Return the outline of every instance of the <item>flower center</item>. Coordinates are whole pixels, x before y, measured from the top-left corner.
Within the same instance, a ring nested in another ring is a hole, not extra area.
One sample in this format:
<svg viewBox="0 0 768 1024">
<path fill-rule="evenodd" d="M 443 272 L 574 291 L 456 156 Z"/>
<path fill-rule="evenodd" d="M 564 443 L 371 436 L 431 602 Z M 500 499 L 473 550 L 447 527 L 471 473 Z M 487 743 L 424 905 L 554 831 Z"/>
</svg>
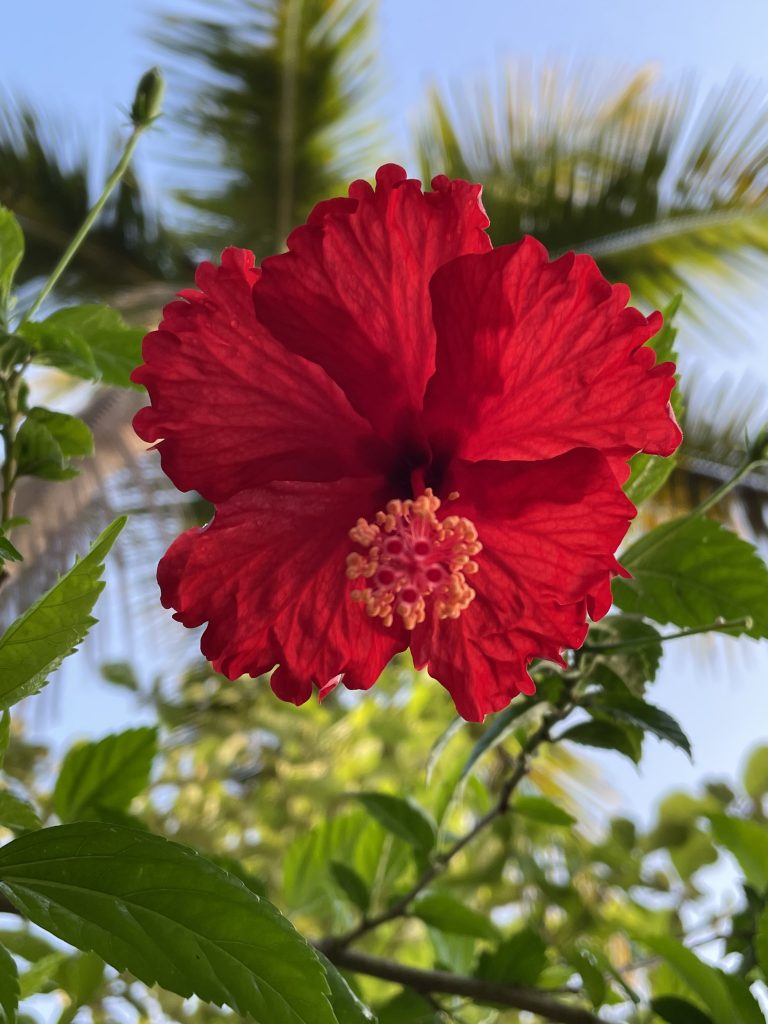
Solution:
<svg viewBox="0 0 768 1024">
<path fill-rule="evenodd" d="M 373 525 L 361 517 L 349 532 L 350 539 L 366 551 L 353 551 L 347 557 L 347 578 L 370 581 L 363 588 L 352 591 L 352 598 L 364 604 L 368 615 L 382 619 L 385 626 L 392 626 L 396 612 L 409 630 L 425 620 L 427 598 L 432 601 L 437 618 L 457 618 L 476 596 L 464 577 L 478 572 L 478 564 L 471 558 L 483 549 L 474 524 L 466 518 L 451 515 L 439 521 L 437 514 L 442 502 L 428 489 L 415 500 L 391 500 L 384 511 L 377 513 Z"/>
</svg>

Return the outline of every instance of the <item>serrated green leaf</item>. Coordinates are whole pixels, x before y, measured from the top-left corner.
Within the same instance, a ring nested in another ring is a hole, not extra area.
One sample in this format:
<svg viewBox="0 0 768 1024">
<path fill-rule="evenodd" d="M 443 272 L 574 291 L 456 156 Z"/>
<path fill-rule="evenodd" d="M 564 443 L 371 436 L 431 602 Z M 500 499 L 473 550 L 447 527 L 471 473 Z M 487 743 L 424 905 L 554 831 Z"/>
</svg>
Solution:
<svg viewBox="0 0 768 1024">
<path fill-rule="evenodd" d="M 93 951 L 118 970 L 128 970 L 147 985 L 157 984 L 184 997 L 195 995 L 217 1005 L 227 1005 L 240 1015 L 250 1014 L 257 1024 L 335 1024 L 325 973 L 312 949 L 271 904 L 252 893 L 236 879 L 187 848 L 141 831 L 95 823 L 81 823 L 45 829 L 20 838 L 0 849 L 0 889 L 31 922 L 85 951 Z"/>
<path fill-rule="evenodd" d="M 133 798 L 141 793 L 148 783 L 153 760 L 157 751 L 157 732 L 156 728 L 142 727 L 103 737 L 100 741 L 79 744 L 71 749 L 64 758 L 53 794 L 53 808 L 63 822 L 97 816 L 100 809 L 126 811 Z"/>
<path fill-rule="evenodd" d="M 639 762 L 642 751 L 642 731 L 632 726 L 624 726 L 606 721 L 593 720 L 588 722 L 579 723 L 562 733 L 559 739 L 572 741 L 584 745 L 602 749 L 613 750 L 624 755 L 635 763 Z"/>
<path fill-rule="evenodd" d="M 370 893 L 366 884 L 360 876 L 354 869 L 339 861 L 332 861 L 330 865 L 332 875 L 341 889 L 345 893 L 352 903 L 364 913 L 370 908 Z"/>
<path fill-rule="evenodd" d="M 590 699 L 587 704 L 587 710 L 594 711 L 638 727 L 682 750 L 691 758 L 692 754 L 690 742 L 677 721 L 665 711 L 625 692 L 618 691 L 604 691 L 599 695 Z"/>
<path fill-rule="evenodd" d="M 546 945 L 537 932 L 527 927 L 504 939 L 493 951 L 484 951 L 480 956 L 475 973 L 477 977 L 514 986 L 534 986 L 547 964 Z"/>
<path fill-rule="evenodd" d="M 30 803 L 7 790 L 0 790 L 0 825 L 16 832 L 21 832 L 39 829 L 41 824 L 38 814 Z"/>
<path fill-rule="evenodd" d="M 569 826 L 575 824 L 576 819 L 571 815 L 552 801 L 545 797 L 532 795 L 524 795 L 519 797 L 512 803 L 510 808 L 511 812 L 542 823 L 558 826 Z"/>
<path fill-rule="evenodd" d="M 758 891 L 762 893 L 768 891 L 768 827 L 755 821 L 730 817 L 724 814 L 708 814 L 716 842 L 730 851 L 737 860 L 749 883 Z"/>
<path fill-rule="evenodd" d="M 751 1005 L 760 1012 L 743 979 L 734 979 L 738 984 L 733 988 L 724 972 L 703 962 L 690 950 L 676 940 L 666 936 L 643 936 L 640 942 L 665 960 L 684 982 L 693 994 L 699 998 L 711 1014 L 713 1024 L 754 1024 L 755 1020 L 762 1021 L 762 1016 L 754 1018 Z"/>
<path fill-rule="evenodd" d="M 328 983 L 330 987 L 330 1001 L 337 1020 L 339 1024 L 377 1024 L 377 1019 L 375 1015 L 358 997 L 352 990 L 343 976 L 324 954 L 318 952 L 318 957 L 325 970 Z"/>
<path fill-rule="evenodd" d="M 126 522 L 126 516 L 121 516 L 105 529 L 86 554 L 53 587 L 10 626 L 0 639 L 0 708 L 7 709 L 23 698 L 39 691 L 46 683 L 50 675 L 84 638 L 95 621 L 90 613 L 104 585 L 101 579 L 104 560 Z"/>
<path fill-rule="evenodd" d="M 388 831 L 398 836 L 420 851 L 429 852 L 433 847 L 436 840 L 436 826 L 426 811 L 413 800 L 389 794 L 370 792 L 361 792 L 353 795 L 379 823 Z"/>
<path fill-rule="evenodd" d="M 17 220 L 11 211 L 4 206 L 0 206 L 0 305 L 4 305 L 7 301 L 16 271 L 24 255 L 24 237 Z"/>
<path fill-rule="evenodd" d="M 751 619 L 751 624 L 740 629 L 727 629 L 728 634 L 746 633 L 755 638 L 768 636 L 768 569 L 753 546 L 713 520 L 699 517 L 688 520 L 678 519 L 661 525 L 638 540 L 621 559 L 634 578 L 614 580 L 614 600 L 624 611 L 644 615 L 661 624 L 670 623 L 683 628 L 715 625 L 718 620 Z"/>
<path fill-rule="evenodd" d="M 695 1005 L 681 998 L 673 996 L 662 996 L 651 1000 L 651 1007 L 655 1014 L 668 1024 L 713 1024 L 712 1019 Z"/>
<path fill-rule="evenodd" d="M 43 408 L 35 407 L 30 410 L 17 435 L 18 448 L 17 453 L 18 464 L 17 474 L 57 480 L 69 478 L 77 472 L 70 465 L 70 458 L 90 455 L 93 451 L 93 436 L 88 426 L 77 417 Z"/>
<path fill-rule="evenodd" d="M 56 366 L 87 379 L 94 379 L 93 367 L 104 384 L 120 387 L 132 387 L 129 374 L 141 361 L 141 341 L 145 331 L 129 327 L 116 310 L 101 305 L 82 305 L 59 310 L 41 322 L 26 324 L 22 333 L 34 346 L 37 361 Z"/>
<path fill-rule="evenodd" d="M 426 894 L 415 901 L 411 912 L 429 926 L 450 934 L 492 939 L 497 938 L 498 934 L 496 927 L 488 918 L 449 895 L 435 892 Z"/>
<path fill-rule="evenodd" d="M 20 996 L 20 986 L 17 966 L 12 956 L 4 947 L 0 945 L 0 1007 L 3 1012 L 5 1024 L 15 1024 Z"/>
</svg>

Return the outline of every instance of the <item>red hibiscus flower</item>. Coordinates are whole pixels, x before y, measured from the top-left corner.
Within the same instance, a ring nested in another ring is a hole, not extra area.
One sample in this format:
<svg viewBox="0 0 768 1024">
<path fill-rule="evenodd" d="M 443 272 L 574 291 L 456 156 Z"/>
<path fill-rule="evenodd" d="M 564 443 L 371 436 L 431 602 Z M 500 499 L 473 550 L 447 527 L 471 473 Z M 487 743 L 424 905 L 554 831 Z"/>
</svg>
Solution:
<svg viewBox="0 0 768 1024">
<path fill-rule="evenodd" d="M 170 548 L 157 569 L 163 602 L 186 627 L 208 623 L 200 646 L 217 670 L 232 678 L 269 672 L 274 693 L 297 704 L 342 682 L 349 688 L 370 688 L 393 655 L 410 647 L 415 660 L 449 690 L 461 715 L 475 721 L 534 688 L 527 669 L 534 657 L 562 662 L 562 651 L 584 642 L 588 616 L 601 617 L 610 607 L 610 578 L 621 570 L 614 556 L 635 510 L 621 490 L 628 459 L 639 451 L 669 455 L 682 439 L 669 407 L 674 364 L 658 364 L 646 343 L 663 322 L 627 306 L 628 288 L 606 282 L 589 256 L 569 254 L 553 262 L 533 237 L 493 250 L 478 186 L 438 176 L 429 193 L 391 164 L 378 171 L 376 190 L 359 180 L 345 197 L 321 203 L 288 240 L 288 251 L 255 266 L 251 252 L 226 249 L 220 266 L 203 263 L 192 288 L 167 307 L 160 328 L 144 340 L 144 363 L 132 377 L 148 389 L 152 405 L 138 412 L 134 429 L 159 448 L 163 469 L 180 490 L 195 490 L 217 507 L 211 524 L 185 532 Z"/>
</svg>

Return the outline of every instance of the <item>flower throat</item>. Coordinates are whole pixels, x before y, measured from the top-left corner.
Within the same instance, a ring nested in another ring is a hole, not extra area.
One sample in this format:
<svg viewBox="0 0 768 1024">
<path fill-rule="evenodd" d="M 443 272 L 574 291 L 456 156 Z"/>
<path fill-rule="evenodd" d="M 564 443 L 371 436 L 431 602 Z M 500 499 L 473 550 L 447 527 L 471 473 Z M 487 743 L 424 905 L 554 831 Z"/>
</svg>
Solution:
<svg viewBox="0 0 768 1024">
<path fill-rule="evenodd" d="M 475 526 L 469 519 L 453 515 L 441 520 L 437 517 L 441 502 L 428 487 L 418 498 L 411 500 L 391 500 L 384 511 L 377 513 L 373 524 L 361 517 L 349 532 L 350 539 L 366 551 L 353 551 L 347 557 L 347 577 L 368 581 L 368 585 L 352 591 L 352 599 L 363 603 L 368 614 L 382 619 L 385 626 L 391 626 L 397 613 L 408 630 L 425 621 L 428 599 L 438 619 L 457 618 L 477 595 L 464 577 L 477 573 L 479 566 L 472 558 L 482 549 Z M 448 500 L 459 496 L 453 493 Z"/>
</svg>

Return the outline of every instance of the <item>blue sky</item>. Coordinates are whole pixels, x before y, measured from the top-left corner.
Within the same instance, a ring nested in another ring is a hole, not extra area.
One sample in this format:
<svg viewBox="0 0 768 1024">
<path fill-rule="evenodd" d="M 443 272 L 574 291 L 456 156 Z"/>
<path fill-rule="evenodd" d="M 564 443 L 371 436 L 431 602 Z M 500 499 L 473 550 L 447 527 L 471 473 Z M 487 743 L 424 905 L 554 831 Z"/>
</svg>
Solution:
<svg viewBox="0 0 768 1024">
<path fill-rule="evenodd" d="M 551 0 L 541 4 L 511 0 L 381 0 L 377 42 L 383 91 L 380 110 L 398 157 L 402 155 L 409 128 L 428 84 L 470 81 L 516 57 L 574 63 L 585 68 L 598 64 L 607 70 L 651 63 L 673 79 L 685 72 L 693 73 L 705 87 L 717 84 L 735 70 L 752 79 L 767 76 L 768 3 L 763 0 L 732 0 L 727 6 L 715 0 L 610 0 Z M 59 114 L 69 129 L 105 140 L 120 123 L 140 74 L 158 58 L 144 38 L 153 10 L 194 11 L 198 5 L 190 0 L 170 0 L 157 6 L 135 0 L 32 0 L 20 3 L 4 0 L 0 53 L 0 86 Z M 651 743 L 641 778 L 615 758 L 609 760 L 611 784 L 620 794 L 625 810 L 647 813 L 651 799 L 673 785 L 687 785 L 704 773 L 732 775 L 748 747 L 764 734 L 768 715 L 768 657 L 752 643 L 680 641 L 670 652 L 662 678 L 652 698 L 680 718 L 693 736 L 697 761 L 692 768 L 680 753 Z M 78 672 L 70 672 L 60 705 L 62 729 L 103 732 L 121 725 L 129 711 L 121 699 L 95 695 L 87 723 L 81 719 L 82 693 L 76 690 Z M 148 139 L 141 158 L 147 166 L 163 148 L 161 135 Z M 172 186 L 169 169 L 154 170 L 151 180 L 157 194 Z"/>
</svg>

